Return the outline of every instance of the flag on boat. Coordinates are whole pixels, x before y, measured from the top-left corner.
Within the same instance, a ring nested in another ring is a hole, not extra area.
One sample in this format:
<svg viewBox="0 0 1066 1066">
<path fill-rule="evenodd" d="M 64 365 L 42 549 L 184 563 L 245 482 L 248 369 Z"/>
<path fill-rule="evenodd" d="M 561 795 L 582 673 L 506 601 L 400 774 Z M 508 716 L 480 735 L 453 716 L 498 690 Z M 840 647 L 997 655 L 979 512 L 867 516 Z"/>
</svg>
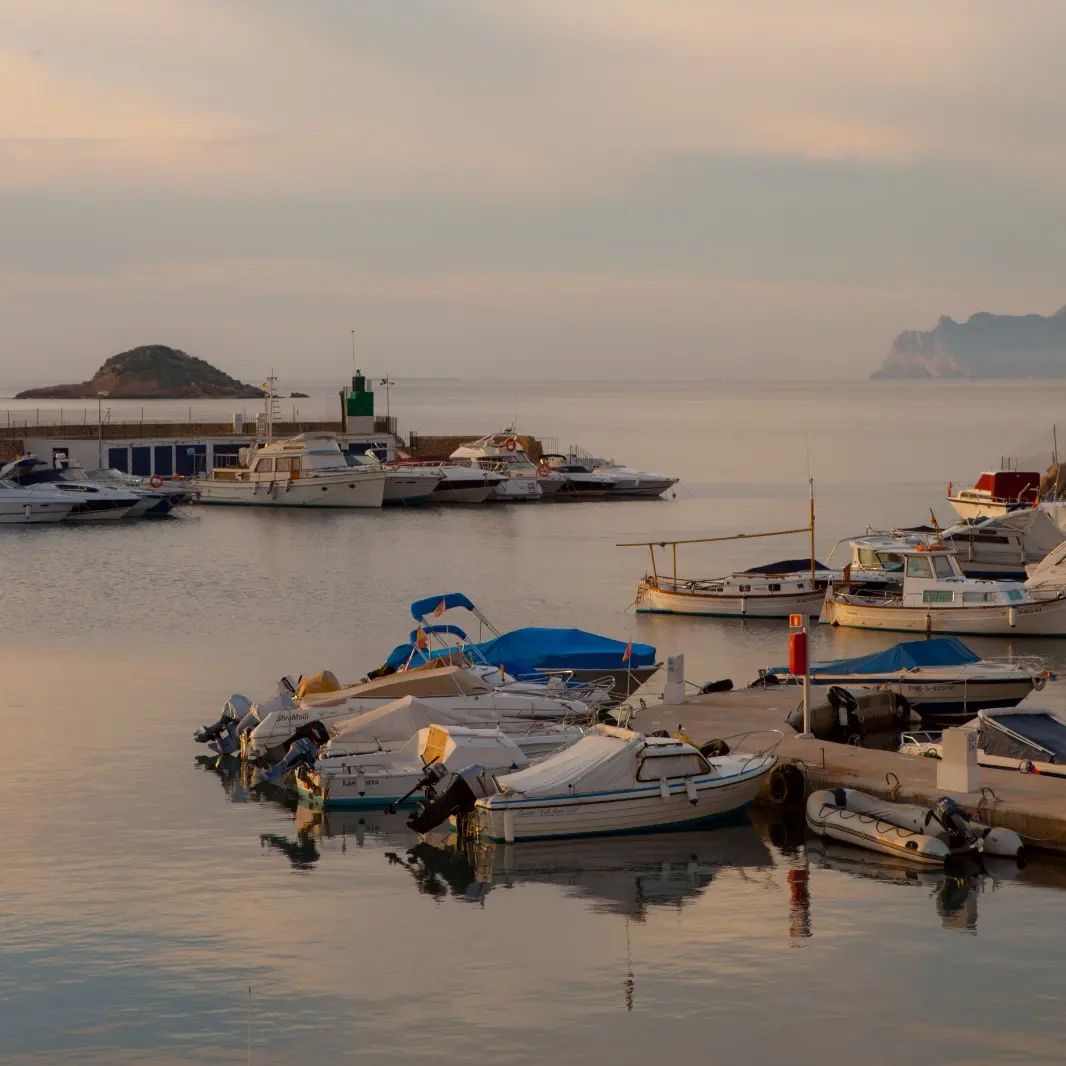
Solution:
<svg viewBox="0 0 1066 1066">
<path fill-rule="evenodd" d="M 447 607 L 446 598 L 442 598 L 437 606 L 432 613 L 434 617 L 439 617 L 443 615 Z"/>
<path fill-rule="evenodd" d="M 428 646 L 428 643 L 425 632 L 421 625 L 416 628 L 416 647 L 420 650 L 426 650 Z"/>
<path fill-rule="evenodd" d="M 628 641 L 626 645 L 625 649 L 622 655 L 622 662 L 630 662 L 632 655 L 632 641 Z"/>
</svg>

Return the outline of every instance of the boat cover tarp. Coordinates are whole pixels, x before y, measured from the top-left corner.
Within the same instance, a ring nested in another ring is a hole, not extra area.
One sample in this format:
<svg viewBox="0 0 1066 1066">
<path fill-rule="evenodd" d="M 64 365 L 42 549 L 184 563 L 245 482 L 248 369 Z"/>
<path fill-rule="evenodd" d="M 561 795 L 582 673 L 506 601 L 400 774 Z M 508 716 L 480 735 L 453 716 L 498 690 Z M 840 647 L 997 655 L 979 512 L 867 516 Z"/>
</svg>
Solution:
<svg viewBox="0 0 1066 1066">
<path fill-rule="evenodd" d="M 457 607 L 462 607 L 472 612 L 476 612 L 475 605 L 462 593 L 448 593 L 446 594 L 439 594 L 414 601 L 410 606 L 411 616 L 419 620 L 439 610 L 443 601 L 445 610 Z"/>
<path fill-rule="evenodd" d="M 811 664 L 811 675 L 887 675 L 920 667 L 957 666 L 980 662 L 980 657 L 961 641 L 953 637 L 945 637 L 901 642 L 888 649 L 860 657 Z M 788 666 L 776 666 L 766 672 L 772 675 L 789 675 Z"/>
<path fill-rule="evenodd" d="M 635 787 L 637 762 L 635 755 L 644 743 L 643 735 L 633 734 L 631 740 L 592 731 L 571 746 L 534 764 L 527 769 L 497 778 L 501 791 L 516 792 L 528 797 L 567 795 L 609 791 Z"/>
<path fill-rule="evenodd" d="M 420 730 L 434 724 L 445 726 L 469 726 L 472 720 L 466 712 L 435 707 L 408 695 L 336 723 L 334 741 L 338 744 L 349 744 L 359 741 L 404 742 Z"/>
<path fill-rule="evenodd" d="M 1030 588 L 1039 587 L 1046 585 L 1055 586 L 1066 584 L 1066 544 L 1051 550 L 1044 559 L 1033 569 L 1025 585 Z"/>
<path fill-rule="evenodd" d="M 980 748 L 988 754 L 1009 758 L 1039 762 L 1066 763 L 1066 725 L 1050 713 L 1020 713 L 990 714 L 984 712 L 979 715 L 981 725 L 980 732 Z"/>
<path fill-rule="evenodd" d="M 744 574 L 779 575 L 798 573 L 810 573 L 812 562 L 809 558 L 783 560 L 765 565 L 753 567 L 740 572 Z M 821 562 L 815 559 L 813 565 L 815 570 L 825 570 L 826 566 Z"/>
<path fill-rule="evenodd" d="M 468 644 L 463 649 L 474 661 L 502 667 L 511 675 L 520 676 L 540 670 L 613 670 L 654 666 L 656 649 L 649 645 L 633 642 L 629 661 L 622 660 L 627 646 L 626 642 L 577 629 L 526 627 L 480 643 Z M 393 668 L 403 665 L 411 651 L 411 644 L 404 644 L 394 649 L 386 662 Z M 458 649 L 454 647 L 427 652 L 430 659 L 449 655 Z"/>
</svg>

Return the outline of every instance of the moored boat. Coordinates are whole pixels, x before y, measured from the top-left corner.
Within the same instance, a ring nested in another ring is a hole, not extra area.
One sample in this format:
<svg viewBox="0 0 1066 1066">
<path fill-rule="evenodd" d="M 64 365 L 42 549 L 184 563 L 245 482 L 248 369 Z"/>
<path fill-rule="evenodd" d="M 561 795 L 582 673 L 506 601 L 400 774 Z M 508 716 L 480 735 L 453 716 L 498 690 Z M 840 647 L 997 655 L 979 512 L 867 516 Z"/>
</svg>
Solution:
<svg viewBox="0 0 1066 1066">
<path fill-rule="evenodd" d="M 457 775 L 434 802 L 429 803 L 408 822 L 414 829 L 425 832 L 452 816 L 468 815 L 475 830 L 486 839 L 509 842 L 659 831 L 694 827 L 739 814 L 751 803 L 776 760 L 772 748 L 751 754 L 729 753 L 708 758 L 685 740 L 641 734 L 615 726 L 597 725 L 572 746 L 525 769 L 502 776 L 473 772 Z"/>
<path fill-rule="evenodd" d="M 996 472 L 986 471 L 981 474 L 972 488 L 956 487 L 950 482 L 947 487 L 946 498 L 961 518 L 982 518 L 1002 516 L 1015 509 L 1033 506 L 1038 497 L 1042 476 L 1038 471 L 1024 471 L 1005 469 Z"/>
<path fill-rule="evenodd" d="M 1066 636 L 1066 593 L 1061 586 L 1047 581 L 1039 587 L 1013 582 L 966 578 L 953 551 L 928 544 L 899 545 L 893 552 L 900 558 L 903 575 L 900 587 L 872 585 L 866 581 L 847 579 L 829 585 L 820 619 L 822 623 L 837 626 L 944 634 Z"/>
<path fill-rule="evenodd" d="M 968 720 L 981 708 L 1014 706 L 1035 690 L 1041 690 L 1051 675 L 1042 660 L 1031 657 L 1003 660 L 981 658 L 956 637 L 945 637 L 902 642 L 882 651 L 859 657 L 812 663 L 809 668 L 811 685 L 875 688 L 888 690 L 903 698 L 909 708 L 923 718 Z M 800 683 L 802 679 L 791 674 L 786 666 L 776 666 L 760 671 L 760 680 L 770 683 Z"/>
<path fill-rule="evenodd" d="M 350 467 L 334 433 L 313 432 L 266 444 L 254 449 L 242 449 L 240 466 L 216 467 L 208 477 L 196 479 L 192 484 L 202 503 L 253 506 L 332 508 L 379 508 L 383 503 L 387 474 L 380 464 Z"/>
<path fill-rule="evenodd" d="M 932 807 L 886 801 L 851 788 L 813 791 L 806 803 L 806 825 L 816 834 L 924 865 L 942 865 L 953 856 L 982 852 L 992 855 L 1020 857 L 1023 849 L 1021 838 L 1014 832 L 971 821 L 952 799 L 942 798 Z"/>
<path fill-rule="evenodd" d="M 561 487 L 562 481 L 553 482 L 551 478 L 538 476 L 538 468 L 530 459 L 513 430 L 506 430 L 462 445 L 450 454 L 453 462 L 466 463 L 491 472 L 504 475 L 505 479 L 496 485 L 489 499 L 504 502 L 517 502 L 539 500 L 545 494 L 544 487 L 550 483 L 550 491 Z"/>
</svg>

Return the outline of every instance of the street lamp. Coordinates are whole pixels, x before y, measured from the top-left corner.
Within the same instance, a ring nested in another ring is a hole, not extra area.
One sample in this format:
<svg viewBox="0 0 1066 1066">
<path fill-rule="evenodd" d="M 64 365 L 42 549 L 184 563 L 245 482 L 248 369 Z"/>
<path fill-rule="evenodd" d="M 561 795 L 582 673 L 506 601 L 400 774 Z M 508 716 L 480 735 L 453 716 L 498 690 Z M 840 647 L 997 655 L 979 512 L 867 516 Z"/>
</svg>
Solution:
<svg viewBox="0 0 1066 1066">
<path fill-rule="evenodd" d="M 102 399 L 110 395 L 108 391 L 101 391 L 97 393 L 98 403 L 98 469 L 103 470 L 102 451 Z"/>
<path fill-rule="evenodd" d="M 380 385 L 385 388 L 386 394 L 386 416 L 390 423 L 390 433 L 391 431 L 391 419 L 390 396 L 389 391 L 390 387 L 397 383 L 386 376 L 380 380 Z"/>
</svg>

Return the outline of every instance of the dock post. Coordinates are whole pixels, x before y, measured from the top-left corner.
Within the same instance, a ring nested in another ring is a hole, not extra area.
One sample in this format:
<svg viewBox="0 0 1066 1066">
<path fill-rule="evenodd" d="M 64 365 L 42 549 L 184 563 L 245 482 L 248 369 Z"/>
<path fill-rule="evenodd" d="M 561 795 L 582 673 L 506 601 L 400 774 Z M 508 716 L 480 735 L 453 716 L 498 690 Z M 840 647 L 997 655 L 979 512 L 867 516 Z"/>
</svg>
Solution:
<svg viewBox="0 0 1066 1066">
<path fill-rule="evenodd" d="M 789 619 L 790 632 L 789 639 L 789 673 L 794 676 L 801 674 L 803 679 L 803 730 L 801 736 L 806 739 L 812 739 L 810 713 L 810 675 L 807 624 L 808 620 L 806 614 L 790 614 Z"/>
</svg>

